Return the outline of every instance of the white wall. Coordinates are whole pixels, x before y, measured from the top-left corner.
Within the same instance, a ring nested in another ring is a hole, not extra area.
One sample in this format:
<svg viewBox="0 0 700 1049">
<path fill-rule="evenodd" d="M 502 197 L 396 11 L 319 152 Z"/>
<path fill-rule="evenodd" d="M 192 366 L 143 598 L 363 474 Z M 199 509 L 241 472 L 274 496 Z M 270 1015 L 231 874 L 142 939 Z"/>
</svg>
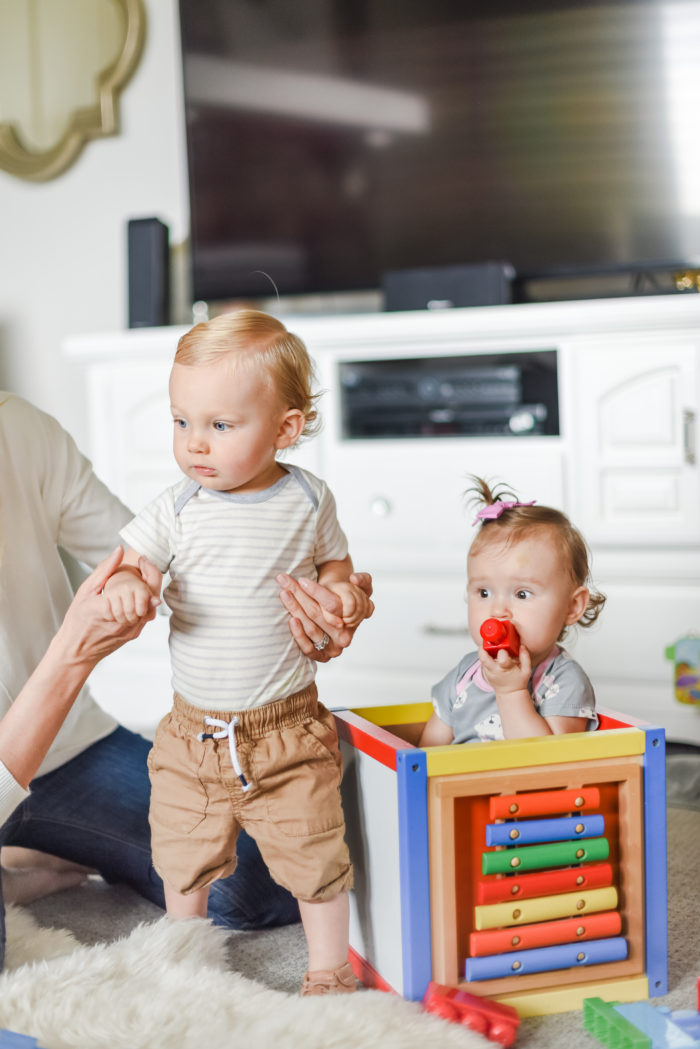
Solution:
<svg viewBox="0 0 700 1049">
<path fill-rule="evenodd" d="M 69 334 L 120 330 L 127 325 L 126 221 L 132 217 L 157 216 L 170 227 L 171 244 L 184 240 L 188 232 L 187 182 L 177 0 L 144 0 L 148 19 L 146 44 L 139 66 L 121 96 L 121 130 L 119 135 L 90 142 L 71 168 L 57 179 L 38 183 L 26 182 L 0 171 L 0 388 L 10 388 L 56 416 L 84 448 L 88 444 L 83 372 L 61 355 L 61 341 Z"/>
</svg>

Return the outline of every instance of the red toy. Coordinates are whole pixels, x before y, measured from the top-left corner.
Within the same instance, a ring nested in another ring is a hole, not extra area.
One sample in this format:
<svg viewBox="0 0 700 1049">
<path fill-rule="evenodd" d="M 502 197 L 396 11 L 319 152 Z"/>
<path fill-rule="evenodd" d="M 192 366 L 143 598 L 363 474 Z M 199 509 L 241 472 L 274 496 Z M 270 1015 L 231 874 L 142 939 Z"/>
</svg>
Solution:
<svg viewBox="0 0 700 1049">
<path fill-rule="evenodd" d="M 519 652 L 520 642 L 519 635 L 510 621 L 491 618 L 484 621 L 480 628 L 484 649 L 495 659 L 499 650 L 504 649 L 511 658 L 516 658 Z"/>
<path fill-rule="evenodd" d="M 491 1040 L 505 1047 L 511 1046 L 515 1040 L 520 1020 L 517 1012 L 513 1007 L 430 981 L 422 1002 L 424 1010 L 449 1021 L 459 1023 Z"/>
</svg>

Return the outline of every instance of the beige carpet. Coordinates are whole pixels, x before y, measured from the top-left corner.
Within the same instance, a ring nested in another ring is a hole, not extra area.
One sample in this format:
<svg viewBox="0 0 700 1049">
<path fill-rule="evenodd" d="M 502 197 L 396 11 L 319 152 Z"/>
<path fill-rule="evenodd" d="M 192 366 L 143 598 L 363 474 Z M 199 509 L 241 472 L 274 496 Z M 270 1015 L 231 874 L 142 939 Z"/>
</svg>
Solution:
<svg viewBox="0 0 700 1049">
<path fill-rule="evenodd" d="M 39 928 L 28 914 L 9 910 L 8 969 L 0 977 L 0 1026 L 35 1037 L 44 1049 L 237 1049 L 248 1045 L 264 1049 L 376 1049 L 483 1049 L 482 1037 L 423 1013 L 417 1005 L 378 991 L 361 991 L 354 995 L 307 999 L 268 988 L 229 970 L 227 954 L 228 934 L 201 919 L 174 922 L 164 917 L 153 923 L 137 927 L 128 937 L 109 943 L 80 948 L 64 933 Z M 29 944 L 31 953 L 50 960 L 26 962 Z M 15 956 L 23 963 L 12 969 Z"/>
</svg>

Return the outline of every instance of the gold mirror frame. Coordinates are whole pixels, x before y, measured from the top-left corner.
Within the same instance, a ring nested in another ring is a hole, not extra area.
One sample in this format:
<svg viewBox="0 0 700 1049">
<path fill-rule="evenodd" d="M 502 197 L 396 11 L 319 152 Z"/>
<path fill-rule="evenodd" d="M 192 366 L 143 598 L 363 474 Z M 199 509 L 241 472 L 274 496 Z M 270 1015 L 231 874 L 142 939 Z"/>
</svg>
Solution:
<svg viewBox="0 0 700 1049">
<path fill-rule="evenodd" d="M 66 130 L 56 145 L 42 152 L 32 151 L 25 148 L 16 124 L 10 122 L 0 123 L 0 169 L 20 178 L 33 181 L 45 181 L 57 177 L 72 164 L 90 140 L 119 133 L 118 94 L 135 70 L 143 50 L 146 28 L 146 18 L 142 0 L 111 0 L 121 9 L 124 22 L 124 37 L 122 49 L 113 62 L 100 71 L 96 78 L 97 96 L 94 104 L 77 108 L 70 114 Z"/>
</svg>

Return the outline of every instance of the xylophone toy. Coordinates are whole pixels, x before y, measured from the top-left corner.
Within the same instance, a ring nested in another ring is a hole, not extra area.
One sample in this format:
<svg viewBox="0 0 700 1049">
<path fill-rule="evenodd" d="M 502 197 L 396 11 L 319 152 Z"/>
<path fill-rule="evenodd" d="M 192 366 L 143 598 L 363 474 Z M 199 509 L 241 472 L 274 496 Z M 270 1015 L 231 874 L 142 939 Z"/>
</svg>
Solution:
<svg viewBox="0 0 700 1049">
<path fill-rule="evenodd" d="M 413 746 L 432 709 L 429 704 L 335 712 L 345 766 L 343 793 L 348 842 L 355 869 L 355 887 L 351 895 L 351 962 L 364 984 L 393 990 L 412 1000 L 423 1000 L 429 981 L 514 1006 L 521 1016 L 578 1009 L 591 996 L 627 1002 L 667 993 L 665 760 L 663 730 L 607 714 L 596 732 L 430 748 Z"/>
</svg>

